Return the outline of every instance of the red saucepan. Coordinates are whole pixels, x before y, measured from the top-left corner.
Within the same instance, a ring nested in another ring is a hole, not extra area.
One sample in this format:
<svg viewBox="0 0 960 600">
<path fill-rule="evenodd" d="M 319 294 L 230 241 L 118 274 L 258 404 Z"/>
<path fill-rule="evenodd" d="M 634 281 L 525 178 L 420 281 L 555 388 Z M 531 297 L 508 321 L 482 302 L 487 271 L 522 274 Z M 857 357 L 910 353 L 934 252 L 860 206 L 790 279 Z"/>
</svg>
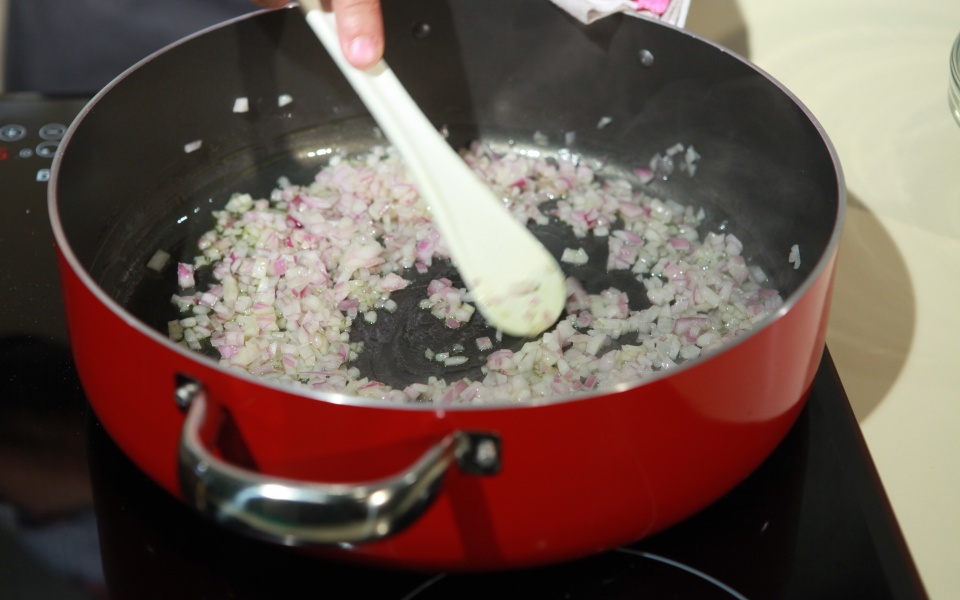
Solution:
<svg viewBox="0 0 960 600">
<path fill-rule="evenodd" d="M 169 341 L 164 328 L 176 279 L 144 268 L 158 248 L 189 258 L 197 238 L 232 191 L 267 194 L 279 177 L 307 178 L 323 164 L 318 148 L 364 149 L 377 140 L 371 120 L 295 9 L 265 12 L 224 25 L 178 43 L 135 67 L 96 96 L 71 127 L 54 165 L 49 206 L 59 250 L 71 341 L 85 391 L 101 422 L 124 451 L 163 487 L 229 528 L 326 556 L 415 569 L 480 570 L 543 564 L 599 552 L 662 530 L 707 506 L 746 477 L 780 442 L 802 408 L 823 349 L 829 299 L 844 205 L 844 189 L 836 155 L 818 123 L 790 93 L 746 61 L 687 32 L 650 21 L 617 16 L 583 27 L 544 0 L 386 0 L 387 60 L 434 123 L 447 129 L 455 146 L 477 139 L 566 149 L 629 170 L 677 142 L 695 145 L 702 157 L 697 175 L 650 182 L 653 193 L 704 208 L 708 227 L 734 229 L 785 299 L 785 305 L 759 328 L 721 350 L 629 388 L 543 404 L 475 407 L 391 404 L 265 383 Z M 402 342 L 372 358 L 375 363 L 395 363 L 411 351 Z M 800 249 L 801 263 L 787 259 L 793 245 Z M 237 98 L 246 98 L 249 110 L 235 112 Z"/>
</svg>

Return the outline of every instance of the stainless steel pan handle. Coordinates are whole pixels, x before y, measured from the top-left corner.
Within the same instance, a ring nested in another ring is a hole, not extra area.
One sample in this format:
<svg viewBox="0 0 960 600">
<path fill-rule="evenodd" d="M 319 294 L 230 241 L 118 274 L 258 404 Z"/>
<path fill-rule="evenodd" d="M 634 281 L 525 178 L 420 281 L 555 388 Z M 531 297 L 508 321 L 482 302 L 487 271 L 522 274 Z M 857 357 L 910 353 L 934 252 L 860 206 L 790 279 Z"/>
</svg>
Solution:
<svg viewBox="0 0 960 600">
<path fill-rule="evenodd" d="M 200 432 L 207 417 L 208 401 L 202 387 L 194 381 L 183 381 L 177 388 L 177 401 L 186 412 L 179 448 L 179 480 L 185 500 L 202 513 L 229 528 L 245 534 L 287 545 L 332 544 L 350 544 L 377 540 L 394 534 L 413 522 L 429 507 L 440 491 L 443 476 L 454 461 L 467 474 L 494 475 L 500 469 L 500 444 L 496 434 L 457 431 L 446 436 L 401 472 L 381 480 L 350 484 L 309 482 L 269 476 L 231 464 L 215 456 L 204 444 Z"/>
</svg>

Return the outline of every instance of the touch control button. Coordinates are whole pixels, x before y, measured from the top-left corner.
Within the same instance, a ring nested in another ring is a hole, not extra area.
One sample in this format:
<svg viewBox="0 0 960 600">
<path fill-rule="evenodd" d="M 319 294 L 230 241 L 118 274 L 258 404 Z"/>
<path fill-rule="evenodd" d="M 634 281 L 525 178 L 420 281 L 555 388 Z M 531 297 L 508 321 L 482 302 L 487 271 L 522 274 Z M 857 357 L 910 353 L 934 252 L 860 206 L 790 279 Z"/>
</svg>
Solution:
<svg viewBox="0 0 960 600">
<path fill-rule="evenodd" d="M 65 125 L 58 123 L 49 123 L 42 127 L 39 132 L 40 137 L 45 140 L 60 140 L 64 135 L 67 128 Z"/>
<path fill-rule="evenodd" d="M 43 158 L 51 158 L 55 155 L 59 142 L 57 141 L 47 141 L 39 144 L 36 148 L 36 155 Z"/>
<path fill-rule="evenodd" d="M 17 124 L 10 124 L 0 127 L 0 140 L 10 142 L 21 140 L 26 136 L 27 131 L 24 126 Z"/>
</svg>

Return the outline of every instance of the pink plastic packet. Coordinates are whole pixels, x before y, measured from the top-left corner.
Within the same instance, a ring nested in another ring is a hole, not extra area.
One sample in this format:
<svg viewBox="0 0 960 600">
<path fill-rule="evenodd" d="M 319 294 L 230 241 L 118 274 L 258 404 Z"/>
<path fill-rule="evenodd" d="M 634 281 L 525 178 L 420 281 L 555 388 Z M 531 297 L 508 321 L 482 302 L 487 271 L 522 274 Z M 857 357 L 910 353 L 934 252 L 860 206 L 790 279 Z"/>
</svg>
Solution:
<svg viewBox="0 0 960 600">
<path fill-rule="evenodd" d="M 555 4 L 582 22 L 589 23 L 618 12 L 630 15 L 655 19 L 680 27 L 684 26 L 689 7 L 690 0 L 550 0 Z"/>
</svg>

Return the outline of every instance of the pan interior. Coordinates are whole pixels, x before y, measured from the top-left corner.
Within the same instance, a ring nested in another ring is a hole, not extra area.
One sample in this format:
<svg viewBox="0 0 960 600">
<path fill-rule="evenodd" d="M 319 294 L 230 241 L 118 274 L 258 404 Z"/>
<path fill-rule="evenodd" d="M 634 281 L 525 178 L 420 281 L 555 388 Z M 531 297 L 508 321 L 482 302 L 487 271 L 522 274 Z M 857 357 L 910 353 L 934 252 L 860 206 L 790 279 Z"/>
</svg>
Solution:
<svg viewBox="0 0 960 600">
<path fill-rule="evenodd" d="M 368 118 L 359 118 L 352 121 L 303 130 L 279 140 L 273 146 L 284 150 L 272 154 L 252 150 L 235 153 L 218 161 L 217 167 L 193 175 L 194 190 L 184 193 L 182 181 L 177 183 L 178 210 L 158 218 L 138 218 L 145 228 L 123 232 L 123 240 L 111 241 L 110 247 L 122 246 L 124 250 L 103 264 L 100 283 L 136 317 L 166 336 L 168 322 L 182 317 L 170 297 L 183 292 L 177 286 L 177 262 L 190 262 L 200 253 L 196 240 L 214 224 L 213 211 L 221 210 L 233 193 L 249 193 L 255 198 L 267 198 L 282 178 L 296 184 L 307 184 L 334 154 L 358 155 L 385 141 Z M 390 295 L 397 304 L 396 312 L 380 310 L 373 325 L 358 317 L 351 328 L 351 342 L 362 342 L 364 350 L 352 364 L 363 376 L 398 389 L 435 377 L 451 381 L 466 378 L 480 380 L 489 350 L 481 351 L 475 341 L 483 336 L 495 341 L 495 349 L 519 350 L 528 340 L 504 336 L 498 341 L 495 329 L 487 325 L 479 313 L 458 329 L 451 329 L 419 305 L 431 280 L 446 277 L 458 288 L 464 287 L 461 278 L 450 262 L 437 262 L 425 275 L 409 268 L 400 274 L 412 284 Z M 559 261 L 565 248 L 582 247 L 590 258 L 586 265 L 562 264 L 567 275 L 575 278 L 593 295 L 612 287 L 628 294 L 632 311 L 650 306 L 643 283 L 628 271 L 607 271 L 608 242 L 605 236 L 576 237 L 569 227 L 552 218 L 549 224 L 529 227 Z M 495 151 L 552 156 L 570 151 L 565 148 L 549 148 L 533 143 L 534 134 L 483 138 Z M 609 152 L 600 151 L 576 157 L 604 178 L 625 179 L 640 187 L 632 165 L 617 164 Z M 797 284 L 762 245 L 748 258 L 787 286 Z M 701 232 L 727 229 L 731 217 L 725 209 L 704 206 L 708 216 Z M 467 362 L 451 367 L 431 358 L 430 351 L 458 345 Z M 446 127 L 453 144 L 465 146 L 471 139 L 472 127 Z M 664 195 L 676 195 L 678 177 L 645 184 Z M 172 255 L 166 267 L 159 271 L 144 267 L 157 250 Z M 203 290 L 215 283 L 208 268 L 197 271 L 197 290 Z M 207 345 L 203 353 L 215 360 L 220 358 L 217 350 Z M 747 238 L 764 239 L 746 231 Z"/>
<path fill-rule="evenodd" d="M 182 197 L 177 213 L 154 220 L 141 219 L 149 227 L 124 236 L 124 262 L 109 260 L 102 271 L 101 285 L 137 318 L 165 336 L 168 322 L 183 317 L 170 297 L 184 292 L 177 287 L 177 262 L 190 262 L 200 253 L 196 240 L 214 224 L 213 211 L 221 210 L 233 193 L 249 193 L 255 198 L 267 198 L 283 178 L 294 184 L 307 184 L 334 154 L 361 154 L 384 141 L 371 121 L 359 119 L 354 122 L 300 132 L 277 145 L 288 150 L 256 161 L 250 158 L 260 152 L 238 153 L 227 162 L 235 163 L 228 168 L 222 168 L 195 191 Z M 424 275 L 411 267 L 400 274 L 411 283 L 407 288 L 390 293 L 398 308 L 391 312 L 380 310 L 375 324 L 356 318 L 351 329 L 351 342 L 363 342 L 364 351 L 351 365 L 358 368 L 362 376 L 398 388 L 433 377 L 450 379 L 479 379 L 489 351 L 479 351 L 475 340 L 484 336 L 495 340 L 496 347 L 517 350 L 529 340 L 507 336 L 497 341 L 497 331 L 488 325 L 479 313 L 458 329 L 452 329 L 419 306 L 432 279 L 447 278 L 459 289 L 465 285 L 452 263 L 438 260 Z M 569 227 L 552 218 L 548 225 L 530 224 L 531 230 L 559 261 L 565 248 L 582 247 L 591 259 L 584 265 L 563 264 L 566 274 L 577 279 L 588 293 L 598 293 L 612 287 L 629 294 L 632 311 L 650 306 L 642 282 L 628 271 L 607 271 L 607 238 L 590 235 L 578 239 Z M 483 140 L 497 152 L 546 155 L 560 151 L 520 144 L 512 137 Z M 466 363 L 448 367 L 428 356 L 429 349 L 448 348 L 460 344 Z M 579 157 L 609 177 L 637 179 L 629 171 L 604 159 Z M 158 250 L 172 257 L 161 271 L 144 267 Z M 197 290 L 203 290 L 216 283 L 208 269 L 197 270 Z M 447 128 L 452 139 L 468 140 L 469 128 Z M 213 359 L 220 359 L 217 350 L 208 346 L 202 352 Z M 545 213 L 555 205 L 554 201 L 543 206 Z"/>
</svg>

